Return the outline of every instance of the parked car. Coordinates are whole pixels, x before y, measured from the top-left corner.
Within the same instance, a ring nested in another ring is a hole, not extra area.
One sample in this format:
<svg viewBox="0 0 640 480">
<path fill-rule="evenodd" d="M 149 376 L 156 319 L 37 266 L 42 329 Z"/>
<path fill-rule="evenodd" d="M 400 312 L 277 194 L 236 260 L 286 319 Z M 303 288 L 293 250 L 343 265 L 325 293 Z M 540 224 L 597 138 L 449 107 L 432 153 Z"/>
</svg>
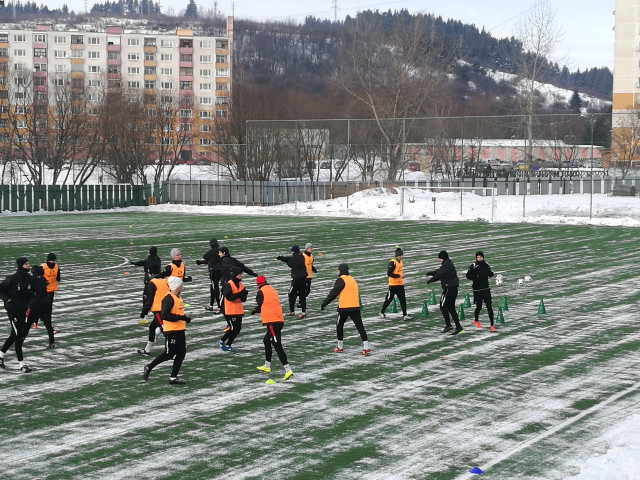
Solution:
<svg viewBox="0 0 640 480">
<path fill-rule="evenodd" d="M 330 169 L 331 167 L 331 162 L 329 161 L 322 161 L 320 165 L 320 169 Z"/>
<path fill-rule="evenodd" d="M 421 165 L 419 161 L 410 161 L 407 166 L 407 169 L 410 171 L 420 171 L 421 169 Z"/>
</svg>

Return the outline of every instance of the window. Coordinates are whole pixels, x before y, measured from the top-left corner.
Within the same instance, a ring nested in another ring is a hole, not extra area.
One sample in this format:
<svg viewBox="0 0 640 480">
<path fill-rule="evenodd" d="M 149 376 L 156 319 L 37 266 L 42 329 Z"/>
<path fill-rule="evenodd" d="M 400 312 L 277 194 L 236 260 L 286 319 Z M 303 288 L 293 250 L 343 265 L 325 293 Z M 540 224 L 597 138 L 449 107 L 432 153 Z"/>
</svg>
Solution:
<svg viewBox="0 0 640 480">
<path fill-rule="evenodd" d="M 155 47 L 156 45 L 156 38 L 154 37 L 145 37 L 144 40 L 144 46 L 151 46 Z"/>
<path fill-rule="evenodd" d="M 193 46 L 193 39 L 189 38 L 190 39 L 184 39 L 184 38 L 179 40 L 179 47 L 182 48 L 192 48 Z"/>
<path fill-rule="evenodd" d="M 24 91 L 15 91 L 14 94 L 14 99 L 17 100 L 22 100 L 25 98 L 25 94 Z"/>
<path fill-rule="evenodd" d="M 65 50 L 55 50 L 54 53 L 54 57 L 57 58 L 67 58 L 67 51 Z"/>
<path fill-rule="evenodd" d="M 21 77 L 14 77 L 14 84 L 20 86 L 25 84 L 25 78 Z"/>
<path fill-rule="evenodd" d="M 164 75 L 173 75 L 172 70 L 172 68 L 161 68 L 161 74 Z"/>
<path fill-rule="evenodd" d="M 14 37 L 14 42 L 25 42 L 26 40 L 26 35 L 24 34 L 15 34 Z"/>
<path fill-rule="evenodd" d="M 227 91 L 227 84 L 225 83 L 217 83 L 216 86 L 216 91 Z"/>
<path fill-rule="evenodd" d="M 162 145 L 172 145 L 173 143 L 173 141 L 171 137 L 163 137 L 161 140 Z"/>
<path fill-rule="evenodd" d="M 200 48 L 207 49 L 211 49 L 212 47 L 212 41 L 206 41 L 202 40 L 204 41 L 200 41 Z"/>
<path fill-rule="evenodd" d="M 116 60 L 120 59 L 120 53 L 118 52 L 113 51 L 109 51 L 107 56 L 108 60 Z"/>
<path fill-rule="evenodd" d="M 5 42 L 6 44 L 9 40 L 9 34 L 7 33 L 0 33 L 0 42 Z"/>
<path fill-rule="evenodd" d="M 183 62 L 192 62 L 193 60 L 193 56 L 192 54 L 182 53 L 184 54 L 180 54 L 180 61 Z"/>
<path fill-rule="evenodd" d="M 200 83 L 200 90 L 203 91 L 211 91 L 211 83 Z"/>
<path fill-rule="evenodd" d="M 191 131 L 193 131 L 193 124 L 191 123 L 180 123 L 179 128 L 178 126 L 178 131 L 186 132 Z"/>
<path fill-rule="evenodd" d="M 183 118 L 192 118 L 193 114 L 192 110 L 190 109 L 181 109 L 180 112 L 180 117 Z"/>
<path fill-rule="evenodd" d="M 211 60 L 212 56 L 210 55 L 200 55 L 199 60 L 200 58 L 200 63 L 211 63 Z"/>
<path fill-rule="evenodd" d="M 84 50 L 76 49 L 72 50 L 71 51 L 71 58 L 84 58 Z"/>
<path fill-rule="evenodd" d="M 100 45 L 100 38 L 98 37 L 89 37 L 88 40 L 88 44 L 93 45 Z"/>
<path fill-rule="evenodd" d="M 0 90 L 0 99 L 4 100 L 7 99 L 8 99 L 8 90 L 3 90 Z M 3 111 L 5 109 L 5 106 L 8 110 L 8 106 L 6 105 L 1 105 L 0 107 Z M 8 113 L 4 111 L 1 113 Z"/>
<path fill-rule="evenodd" d="M 14 70 L 17 71 L 21 71 L 26 70 L 26 64 L 22 63 L 15 63 L 14 66 Z"/>
<path fill-rule="evenodd" d="M 216 76 L 221 77 L 228 77 L 229 75 L 229 70 L 226 68 L 217 68 L 216 71 Z"/>
<path fill-rule="evenodd" d="M 0 48 L 0 57 L 8 57 L 8 49 L 6 48 Z"/>
<path fill-rule="evenodd" d="M 35 77 L 34 80 L 34 85 L 37 86 L 45 86 L 46 84 L 46 77 Z"/>
<path fill-rule="evenodd" d="M 189 81 L 181 81 L 180 84 L 180 89 L 183 90 L 192 90 L 193 88 L 193 82 Z"/>
<path fill-rule="evenodd" d="M 108 68 L 107 73 L 110 74 L 119 74 L 120 72 L 120 67 L 116 65 L 110 65 L 106 68 Z"/>
<path fill-rule="evenodd" d="M 157 116 L 157 112 L 156 108 L 146 108 L 146 115 L 149 117 L 155 117 Z"/>
<path fill-rule="evenodd" d="M 128 81 L 127 84 L 128 88 L 133 89 L 139 89 L 140 87 L 140 82 L 138 81 Z"/>
<path fill-rule="evenodd" d="M 199 131 L 204 133 L 212 131 L 211 130 L 211 126 L 207 124 L 203 124 L 205 125 L 200 125 Z"/>
<path fill-rule="evenodd" d="M 60 78 L 54 78 L 53 81 L 53 85 L 56 86 L 64 86 L 64 79 Z"/>
<path fill-rule="evenodd" d="M 33 56 L 36 58 L 46 58 L 47 54 L 47 49 L 45 48 L 34 48 L 34 51 Z"/>
<path fill-rule="evenodd" d="M 167 48 L 173 47 L 173 43 L 172 40 L 168 39 L 162 39 L 159 46 Z"/>
<path fill-rule="evenodd" d="M 127 57 L 129 61 L 139 61 L 140 59 L 140 54 L 138 53 L 128 53 Z"/>
<path fill-rule="evenodd" d="M 189 67 L 181 67 L 179 73 L 182 76 L 193 76 L 193 68 Z"/>
<path fill-rule="evenodd" d="M 100 52 L 96 51 L 89 51 L 88 54 L 88 58 L 91 59 L 99 59 L 100 57 Z"/>
<path fill-rule="evenodd" d="M 212 103 L 212 101 L 211 97 L 200 97 L 200 104 L 203 105 L 211 105 Z"/>
<path fill-rule="evenodd" d="M 216 55 L 216 63 L 227 63 L 228 56 L 226 55 Z"/>
<path fill-rule="evenodd" d="M 46 35 L 44 34 L 34 34 L 33 37 L 33 42 L 36 43 L 46 43 Z"/>
<path fill-rule="evenodd" d="M 127 69 L 127 73 L 131 75 L 138 75 L 140 72 L 140 68 L 138 67 L 128 67 Z"/>
<path fill-rule="evenodd" d="M 15 106 L 15 113 L 20 115 L 24 115 L 26 113 L 26 109 L 25 106 L 21 105 L 23 106 L 18 105 L 20 106 Z"/>
<path fill-rule="evenodd" d="M 202 118 L 211 118 L 212 116 L 210 111 L 200 111 L 199 113 L 199 117 Z"/>
<path fill-rule="evenodd" d="M 121 38 L 118 36 L 108 36 L 107 39 L 107 45 L 111 45 L 116 46 L 121 44 Z"/>
<path fill-rule="evenodd" d="M 161 82 L 161 89 L 169 90 L 173 89 L 173 85 L 172 82 Z"/>
<path fill-rule="evenodd" d="M 127 44 L 130 46 L 139 46 L 140 44 L 140 39 L 138 38 L 129 38 Z"/>
<path fill-rule="evenodd" d="M 57 35 L 55 36 L 54 37 L 54 43 L 59 44 L 66 44 L 66 36 L 63 36 Z"/>
<path fill-rule="evenodd" d="M 156 59 L 156 54 L 153 52 L 145 52 L 145 61 L 155 61 Z"/>
<path fill-rule="evenodd" d="M 26 55 L 26 50 L 24 49 L 14 49 L 14 56 L 17 57 L 25 57 Z"/>
<path fill-rule="evenodd" d="M 58 64 L 56 65 L 55 66 L 55 72 L 59 73 L 63 73 L 67 72 L 67 67 L 66 65 Z"/>
<path fill-rule="evenodd" d="M 145 75 L 155 75 L 156 73 L 156 67 L 154 66 L 146 66 L 145 65 L 144 70 Z"/>
<path fill-rule="evenodd" d="M 96 107 L 90 107 L 88 110 L 88 115 L 91 116 L 98 116 L 100 112 L 100 109 Z"/>
<path fill-rule="evenodd" d="M 172 96 L 168 96 L 164 95 L 165 96 L 161 96 L 161 99 L 162 103 L 169 104 L 170 104 L 173 102 L 173 98 Z"/>
<path fill-rule="evenodd" d="M 99 79 L 89 79 L 88 82 L 88 86 L 91 87 L 101 87 L 102 85 L 101 80 Z"/>
<path fill-rule="evenodd" d="M 224 96 L 218 96 L 220 97 L 216 97 L 216 105 L 224 105 L 228 104 L 228 97 Z"/>
<path fill-rule="evenodd" d="M 211 77 L 211 72 L 213 72 L 209 69 L 200 69 L 199 74 L 200 72 L 200 76 L 205 77 Z"/>
<path fill-rule="evenodd" d="M 108 79 L 108 88 L 116 89 L 121 87 L 121 83 L 119 79 Z"/>
<path fill-rule="evenodd" d="M 172 61 L 172 54 L 164 54 L 164 53 L 160 55 L 161 61 Z"/>
<path fill-rule="evenodd" d="M 75 44 L 78 45 L 83 44 L 83 35 L 71 35 L 71 44 Z"/>
<path fill-rule="evenodd" d="M 144 97 L 144 103 L 147 104 L 155 104 L 157 101 L 157 96 L 152 94 L 145 94 Z"/>
<path fill-rule="evenodd" d="M 151 80 L 145 80 L 145 84 L 144 88 L 147 89 L 155 89 L 156 83 L 155 81 Z"/>
<path fill-rule="evenodd" d="M 216 118 L 227 118 L 227 114 L 228 114 L 227 110 L 216 110 Z"/>
<path fill-rule="evenodd" d="M 211 139 L 209 138 L 200 138 L 199 140 L 199 144 L 202 146 L 207 146 L 211 145 Z"/>
<path fill-rule="evenodd" d="M 145 122 L 145 130 L 148 131 L 156 131 L 157 129 L 157 124 L 152 122 Z"/>
<path fill-rule="evenodd" d="M 35 92 L 35 99 L 36 101 L 40 101 L 47 100 L 47 92 L 41 91 L 37 92 Z"/>
<path fill-rule="evenodd" d="M 216 48 L 219 49 L 227 49 L 228 47 L 228 40 L 216 40 Z"/>
<path fill-rule="evenodd" d="M 100 66 L 96 65 L 90 65 L 88 68 L 89 73 L 99 73 L 100 71 Z"/>
</svg>

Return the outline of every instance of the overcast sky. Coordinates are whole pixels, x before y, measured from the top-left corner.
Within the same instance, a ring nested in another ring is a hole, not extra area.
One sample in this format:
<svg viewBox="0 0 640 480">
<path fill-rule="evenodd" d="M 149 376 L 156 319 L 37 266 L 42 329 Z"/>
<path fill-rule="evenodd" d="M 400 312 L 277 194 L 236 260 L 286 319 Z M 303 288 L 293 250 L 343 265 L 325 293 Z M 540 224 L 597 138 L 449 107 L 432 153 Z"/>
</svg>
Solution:
<svg viewBox="0 0 640 480">
<path fill-rule="evenodd" d="M 554 61 L 566 65 L 572 70 L 607 66 L 613 68 L 613 34 L 615 0 L 559 0 L 550 2 L 556 13 L 556 20 L 565 36 L 556 49 Z M 517 23 L 528 11 L 536 0 L 413 0 L 391 1 L 359 0 L 335 0 L 337 7 L 337 19 L 343 19 L 347 15 L 355 16 L 358 11 L 370 9 L 384 11 L 406 9 L 413 13 L 430 13 L 483 27 L 497 37 L 506 37 L 514 34 Z M 310 15 L 320 18 L 334 19 L 333 0 L 218 0 L 216 9 L 223 15 L 233 15 L 239 19 L 304 21 L 305 17 Z M 85 11 L 84 0 L 51 0 L 46 4 L 52 9 L 65 3 L 76 12 Z M 189 0 L 159 0 L 163 12 L 172 7 L 176 13 L 185 7 Z M 196 0 L 199 10 L 203 12 L 213 9 L 214 0 Z M 87 0 L 90 9 L 94 2 Z"/>
</svg>

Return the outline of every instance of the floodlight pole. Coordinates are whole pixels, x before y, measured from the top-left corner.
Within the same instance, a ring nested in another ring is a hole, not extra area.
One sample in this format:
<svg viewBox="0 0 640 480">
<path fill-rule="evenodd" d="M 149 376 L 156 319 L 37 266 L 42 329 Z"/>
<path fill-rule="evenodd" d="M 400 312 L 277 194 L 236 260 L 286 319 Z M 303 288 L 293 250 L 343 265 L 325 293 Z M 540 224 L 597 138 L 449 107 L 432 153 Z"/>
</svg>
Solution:
<svg viewBox="0 0 640 480">
<path fill-rule="evenodd" d="M 591 153 L 591 160 L 590 165 L 591 177 L 590 210 L 590 214 L 589 218 L 592 219 L 593 205 L 593 193 L 594 187 L 593 174 L 594 152 L 594 118 L 592 114 L 589 118 L 590 120 L 591 136 L 590 134 L 591 147 L 590 145 Z"/>
</svg>

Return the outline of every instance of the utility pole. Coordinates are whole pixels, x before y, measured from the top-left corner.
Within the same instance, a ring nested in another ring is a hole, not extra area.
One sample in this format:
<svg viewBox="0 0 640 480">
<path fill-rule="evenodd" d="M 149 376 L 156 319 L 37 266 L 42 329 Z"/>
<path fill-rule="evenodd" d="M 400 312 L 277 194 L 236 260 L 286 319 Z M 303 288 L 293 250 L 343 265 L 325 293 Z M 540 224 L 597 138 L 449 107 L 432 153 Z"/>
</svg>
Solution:
<svg viewBox="0 0 640 480">
<path fill-rule="evenodd" d="M 332 9 L 334 13 L 334 22 L 337 22 L 337 10 L 338 12 L 337 0 L 332 0 Z"/>
</svg>

